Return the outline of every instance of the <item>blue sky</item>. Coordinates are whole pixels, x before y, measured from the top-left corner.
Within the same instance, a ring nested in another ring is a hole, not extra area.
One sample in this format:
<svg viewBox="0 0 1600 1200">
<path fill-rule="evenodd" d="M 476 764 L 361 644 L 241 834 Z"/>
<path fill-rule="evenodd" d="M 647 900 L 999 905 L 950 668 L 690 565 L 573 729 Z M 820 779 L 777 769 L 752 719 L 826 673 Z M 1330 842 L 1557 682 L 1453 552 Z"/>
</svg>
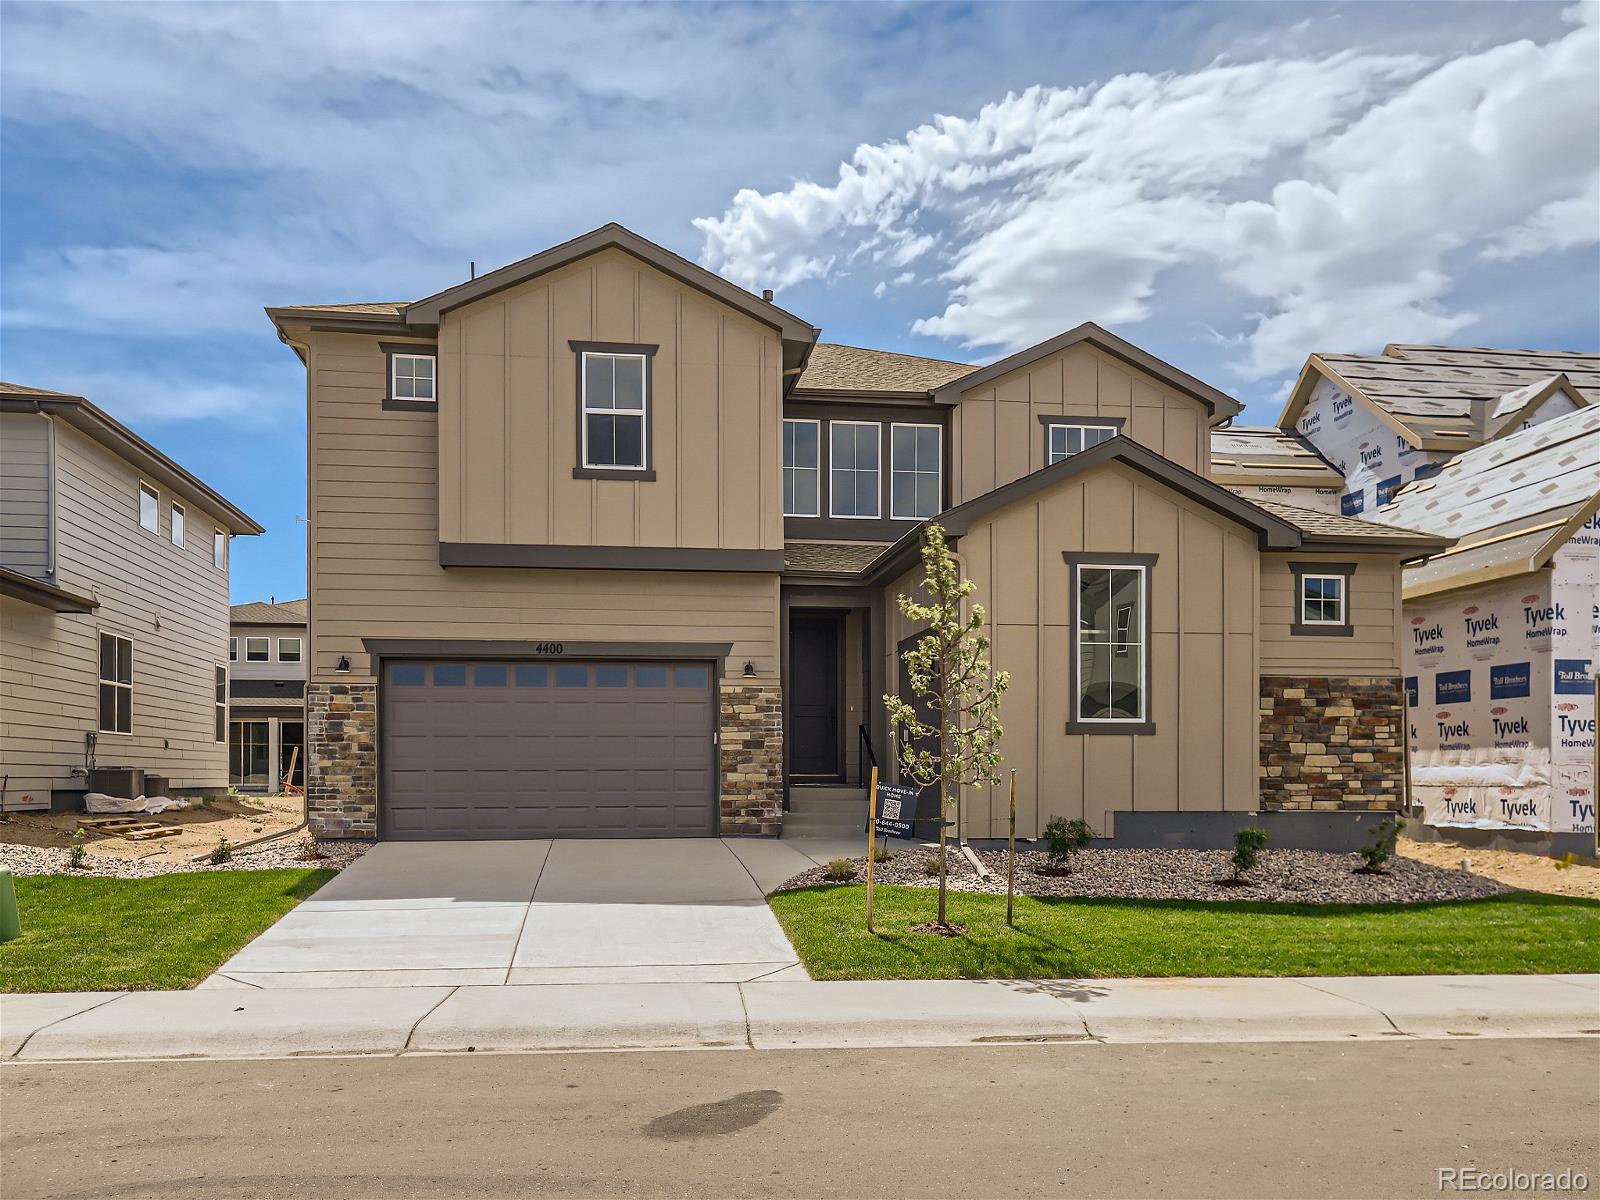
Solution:
<svg viewBox="0 0 1600 1200">
<path fill-rule="evenodd" d="M 0 5 L 0 373 L 10 380 L 88 395 L 222 490 L 270 529 L 234 547 L 235 600 L 304 594 L 303 371 L 260 312 L 268 304 L 416 298 L 590 228 L 615 219 L 754 288 L 769 286 L 830 339 L 979 362 L 1092 318 L 1248 402 L 1245 421 L 1269 423 L 1307 352 L 1376 350 L 1391 340 L 1600 349 L 1600 90 L 1596 4 L 673 5 Z"/>
</svg>

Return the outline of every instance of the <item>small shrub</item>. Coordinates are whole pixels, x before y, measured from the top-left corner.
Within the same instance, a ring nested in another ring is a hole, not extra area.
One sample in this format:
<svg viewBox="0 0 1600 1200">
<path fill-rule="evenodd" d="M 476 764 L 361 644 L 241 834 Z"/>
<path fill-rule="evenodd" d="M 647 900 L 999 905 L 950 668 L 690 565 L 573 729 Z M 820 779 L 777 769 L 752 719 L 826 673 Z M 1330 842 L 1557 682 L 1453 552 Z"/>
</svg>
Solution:
<svg viewBox="0 0 1600 1200">
<path fill-rule="evenodd" d="M 930 877 L 938 877 L 941 873 L 940 860 L 938 855 L 934 854 L 925 859 L 923 865 L 923 875 Z"/>
<path fill-rule="evenodd" d="M 219 840 L 217 847 L 211 851 L 208 857 L 208 862 L 213 865 L 220 865 L 232 861 L 233 857 L 233 848 L 224 835 Z"/>
<path fill-rule="evenodd" d="M 1258 827 L 1247 827 L 1235 832 L 1235 848 L 1231 858 L 1235 880 L 1242 880 L 1245 874 L 1258 865 L 1261 851 L 1266 847 L 1269 837 L 1267 831 Z"/>
<path fill-rule="evenodd" d="M 71 840 L 71 847 L 69 851 L 68 866 L 73 869 L 84 870 L 88 869 L 86 861 L 86 831 L 80 827 L 74 834 Z"/>
<path fill-rule="evenodd" d="M 1046 825 L 1043 834 L 1046 845 L 1046 870 L 1053 873 L 1070 873 L 1072 858 L 1088 847 L 1094 836 L 1094 832 L 1087 822 L 1080 819 L 1070 820 L 1057 816 Z"/>
<path fill-rule="evenodd" d="M 1395 855 L 1399 836 L 1406 823 L 1403 818 L 1389 817 L 1379 823 L 1373 832 L 1371 842 L 1359 851 L 1366 864 L 1360 869 L 1369 874 L 1384 873 L 1386 863 Z"/>
<path fill-rule="evenodd" d="M 892 861 L 894 856 L 887 846 L 881 845 L 875 845 L 873 853 L 874 862 L 880 863 Z"/>
<path fill-rule="evenodd" d="M 308 839 L 302 842 L 296 854 L 296 858 L 301 861 L 311 861 L 318 860 L 328 857 L 314 839 Z"/>
<path fill-rule="evenodd" d="M 844 882 L 854 879 L 857 874 L 857 868 L 851 860 L 846 858 L 837 858 L 828 863 L 825 877 L 830 881 L 837 882 Z"/>
</svg>

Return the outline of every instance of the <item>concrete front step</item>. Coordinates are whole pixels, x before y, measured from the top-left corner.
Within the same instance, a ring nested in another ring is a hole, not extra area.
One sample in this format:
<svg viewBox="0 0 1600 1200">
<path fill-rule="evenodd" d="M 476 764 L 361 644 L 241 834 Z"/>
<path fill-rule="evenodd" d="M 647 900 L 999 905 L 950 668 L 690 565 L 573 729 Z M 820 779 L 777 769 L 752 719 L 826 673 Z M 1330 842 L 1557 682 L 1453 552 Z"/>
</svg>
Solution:
<svg viewBox="0 0 1600 1200">
<path fill-rule="evenodd" d="M 786 814 L 783 826 L 785 833 L 799 835 L 864 832 L 866 823 L 865 812 L 852 816 L 822 816 L 814 814 L 790 812 Z"/>
<path fill-rule="evenodd" d="M 858 786 L 822 786 L 798 785 L 791 787 L 789 797 L 791 806 L 796 807 L 805 802 L 855 802 L 865 805 L 867 797 L 866 788 Z"/>
</svg>

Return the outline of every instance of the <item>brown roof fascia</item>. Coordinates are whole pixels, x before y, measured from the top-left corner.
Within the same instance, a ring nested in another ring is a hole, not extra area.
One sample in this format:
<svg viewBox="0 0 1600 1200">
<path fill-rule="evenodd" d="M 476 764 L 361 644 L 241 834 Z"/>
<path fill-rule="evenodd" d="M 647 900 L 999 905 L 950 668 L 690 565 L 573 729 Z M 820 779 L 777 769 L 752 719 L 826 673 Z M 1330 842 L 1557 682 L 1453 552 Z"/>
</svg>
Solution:
<svg viewBox="0 0 1600 1200">
<path fill-rule="evenodd" d="M 0 394 L 0 411 L 46 413 L 60 418 L 176 491 L 183 494 L 216 517 L 228 523 L 232 534 L 257 535 L 265 532 L 264 527 L 190 472 L 83 397 L 32 397 Z"/>
<path fill-rule="evenodd" d="M 1162 380 L 1176 389 L 1200 401 L 1214 417 L 1225 418 L 1237 415 L 1244 408 L 1237 400 L 1092 322 L 1085 322 L 1073 329 L 1020 351 L 934 390 L 934 399 L 945 404 L 958 404 L 962 394 L 991 380 L 1074 345 L 1085 342 Z"/>
<path fill-rule="evenodd" d="M 0 594 L 56 613 L 77 614 L 92 613 L 98 606 L 98 600 L 75 593 L 9 568 L 0 567 Z"/>
</svg>

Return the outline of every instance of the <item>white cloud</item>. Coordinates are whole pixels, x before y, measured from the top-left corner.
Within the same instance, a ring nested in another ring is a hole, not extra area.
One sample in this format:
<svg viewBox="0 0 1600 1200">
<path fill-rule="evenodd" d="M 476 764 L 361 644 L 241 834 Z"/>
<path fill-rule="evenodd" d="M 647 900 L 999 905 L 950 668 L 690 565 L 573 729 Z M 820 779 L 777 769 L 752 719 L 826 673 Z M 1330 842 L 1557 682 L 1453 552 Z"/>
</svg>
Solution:
<svg viewBox="0 0 1600 1200">
<path fill-rule="evenodd" d="M 741 190 L 722 214 L 698 219 L 706 265 L 751 284 L 780 287 L 831 276 L 838 263 L 865 258 L 885 275 L 903 262 L 937 263 L 947 302 L 914 322 L 912 332 L 1005 351 L 1033 343 L 1087 318 L 1124 326 L 1161 312 L 1196 327 L 1235 326 L 1235 371 L 1252 380 L 1295 369 L 1313 349 L 1365 347 L 1375 341 L 1446 339 L 1474 322 L 1472 304 L 1457 294 L 1459 276 L 1476 261 L 1586 246 L 1600 240 L 1600 104 L 1592 68 L 1600 56 L 1594 5 L 1571 15 L 1574 28 L 1544 41 L 1516 40 L 1443 58 L 1353 50 L 1326 56 L 1215 63 L 1186 73 L 1125 74 L 1085 88 L 1034 87 L 985 106 L 972 117 L 938 116 L 896 140 L 857 148 L 830 185 L 804 180 L 779 191 Z M 1163 277 L 1179 267 L 1206 273 L 1233 293 L 1233 312 L 1183 311 L 1184 297 L 1163 292 Z"/>
</svg>

